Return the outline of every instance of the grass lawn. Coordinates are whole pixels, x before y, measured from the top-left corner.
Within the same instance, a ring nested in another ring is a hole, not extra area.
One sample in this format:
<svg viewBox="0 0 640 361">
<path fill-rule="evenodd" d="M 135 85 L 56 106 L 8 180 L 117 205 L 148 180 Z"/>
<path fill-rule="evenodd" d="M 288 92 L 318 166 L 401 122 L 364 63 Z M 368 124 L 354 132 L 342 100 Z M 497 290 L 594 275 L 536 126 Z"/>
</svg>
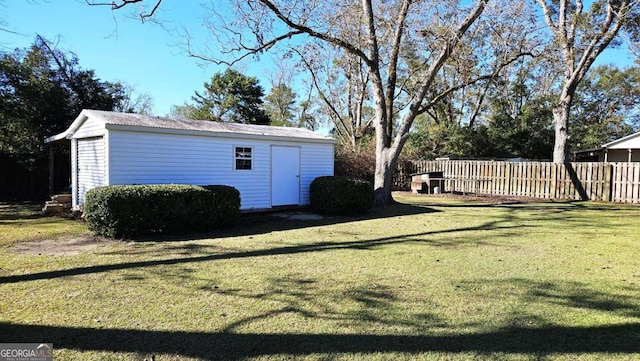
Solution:
<svg viewBox="0 0 640 361">
<path fill-rule="evenodd" d="M 63 244 L 70 238 L 89 237 L 80 222 L 28 216 L 15 209 L 0 210 L 0 342 L 54 342 L 55 360 L 150 360 L 152 355 L 158 360 L 291 360 L 471 360 L 640 360 L 640 207 L 585 202 L 557 203 L 492 204 L 442 197 L 395 194 L 401 204 L 379 210 L 360 218 L 331 218 L 318 221 L 274 220 L 245 221 L 239 229 L 206 235 L 133 242 L 108 241 L 71 255 L 25 254 L 17 251 L 24 242 L 53 239 Z"/>
</svg>

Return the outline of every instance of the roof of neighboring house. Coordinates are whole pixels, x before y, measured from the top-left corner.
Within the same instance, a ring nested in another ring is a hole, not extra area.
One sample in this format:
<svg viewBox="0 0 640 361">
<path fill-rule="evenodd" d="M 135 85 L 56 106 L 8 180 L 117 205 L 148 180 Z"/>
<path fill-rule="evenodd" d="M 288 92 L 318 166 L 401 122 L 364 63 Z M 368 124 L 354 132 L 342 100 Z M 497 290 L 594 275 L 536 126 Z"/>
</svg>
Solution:
<svg viewBox="0 0 640 361">
<path fill-rule="evenodd" d="M 637 132 L 605 144 L 602 146 L 603 148 L 614 149 L 640 148 L 640 132 Z"/>
<path fill-rule="evenodd" d="M 602 151 L 605 149 L 602 147 L 593 147 L 595 148 L 582 149 L 571 152 L 574 154 L 580 154 L 598 152 Z"/>
<path fill-rule="evenodd" d="M 65 132 L 45 139 L 45 144 L 62 139 L 70 139 L 73 135 L 89 117 L 95 118 L 104 123 L 107 129 L 151 131 L 156 130 L 165 130 L 170 134 L 172 130 L 178 133 L 193 133 L 203 135 L 223 135 L 227 136 L 240 135 L 251 137 L 268 137 L 301 139 L 321 142 L 336 143 L 333 138 L 302 128 L 245 124 L 173 118 L 136 114 L 84 109 Z"/>
</svg>

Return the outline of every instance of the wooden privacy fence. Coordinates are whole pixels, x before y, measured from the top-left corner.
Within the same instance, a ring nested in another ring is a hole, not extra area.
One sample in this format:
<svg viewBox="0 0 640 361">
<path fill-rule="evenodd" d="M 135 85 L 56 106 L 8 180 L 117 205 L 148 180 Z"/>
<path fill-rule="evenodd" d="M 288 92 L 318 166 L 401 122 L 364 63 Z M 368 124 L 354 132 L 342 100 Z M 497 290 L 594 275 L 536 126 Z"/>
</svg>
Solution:
<svg viewBox="0 0 640 361">
<path fill-rule="evenodd" d="M 547 162 L 468 161 L 420 161 L 406 162 L 398 166 L 394 183 L 396 189 L 409 189 L 410 174 L 441 171 L 445 180 L 443 186 L 445 192 L 470 192 L 480 194 L 533 197 L 549 199 L 566 199 L 604 201 L 631 203 L 640 203 L 640 163 L 616 163 L 582 162 L 559 164 Z"/>
</svg>

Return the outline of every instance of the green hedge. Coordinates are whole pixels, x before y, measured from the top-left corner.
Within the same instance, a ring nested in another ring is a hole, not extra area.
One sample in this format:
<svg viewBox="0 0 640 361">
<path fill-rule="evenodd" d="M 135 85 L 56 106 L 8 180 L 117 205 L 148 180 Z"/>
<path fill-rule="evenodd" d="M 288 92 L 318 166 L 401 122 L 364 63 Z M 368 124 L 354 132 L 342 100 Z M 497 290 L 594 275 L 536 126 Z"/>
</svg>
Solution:
<svg viewBox="0 0 640 361">
<path fill-rule="evenodd" d="M 321 214 L 338 215 L 353 215 L 367 212 L 373 205 L 374 199 L 373 188 L 370 182 L 357 178 L 341 176 L 323 176 L 315 179 L 310 186 L 310 204 L 313 210 Z"/>
<path fill-rule="evenodd" d="M 236 188 L 218 185 L 212 186 L 170 185 L 115 185 L 95 188 L 87 192 L 83 212 L 90 230 L 102 235 L 113 238 L 126 238 L 144 234 L 163 233 L 173 233 L 185 231 L 203 231 L 232 226 L 240 219 L 240 194 Z"/>
</svg>

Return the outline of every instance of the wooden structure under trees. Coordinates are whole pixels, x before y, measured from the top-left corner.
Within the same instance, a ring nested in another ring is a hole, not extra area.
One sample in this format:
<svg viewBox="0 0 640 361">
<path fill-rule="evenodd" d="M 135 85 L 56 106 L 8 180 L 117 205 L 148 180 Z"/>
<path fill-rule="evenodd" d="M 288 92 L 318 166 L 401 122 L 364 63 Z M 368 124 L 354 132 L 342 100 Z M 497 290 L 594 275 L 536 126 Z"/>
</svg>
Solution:
<svg viewBox="0 0 640 361">
<path fill-rule="evenodd" d="M 395 176 L 395 189 L 409 189 L 411 174 L 441 171 L 445 179 L 443 190 L 447 192 L 468 192 L 491 195 L 533 197 L 547 199 L 587 200 L 628 203 L 640 203 L 640 162 L 605 163 L 601 162 L 582 162 L 559 164 L 548 162 L 521 162 L 455 160 L 451 161 L 417 161 L 407 162 L 398 166 Z M 470 187 L 464 182 L 456 182 L 461 179 L 479 179 L 488 181 L 471 183 L 472 189 L 461 187 Z"/>
</svg>

